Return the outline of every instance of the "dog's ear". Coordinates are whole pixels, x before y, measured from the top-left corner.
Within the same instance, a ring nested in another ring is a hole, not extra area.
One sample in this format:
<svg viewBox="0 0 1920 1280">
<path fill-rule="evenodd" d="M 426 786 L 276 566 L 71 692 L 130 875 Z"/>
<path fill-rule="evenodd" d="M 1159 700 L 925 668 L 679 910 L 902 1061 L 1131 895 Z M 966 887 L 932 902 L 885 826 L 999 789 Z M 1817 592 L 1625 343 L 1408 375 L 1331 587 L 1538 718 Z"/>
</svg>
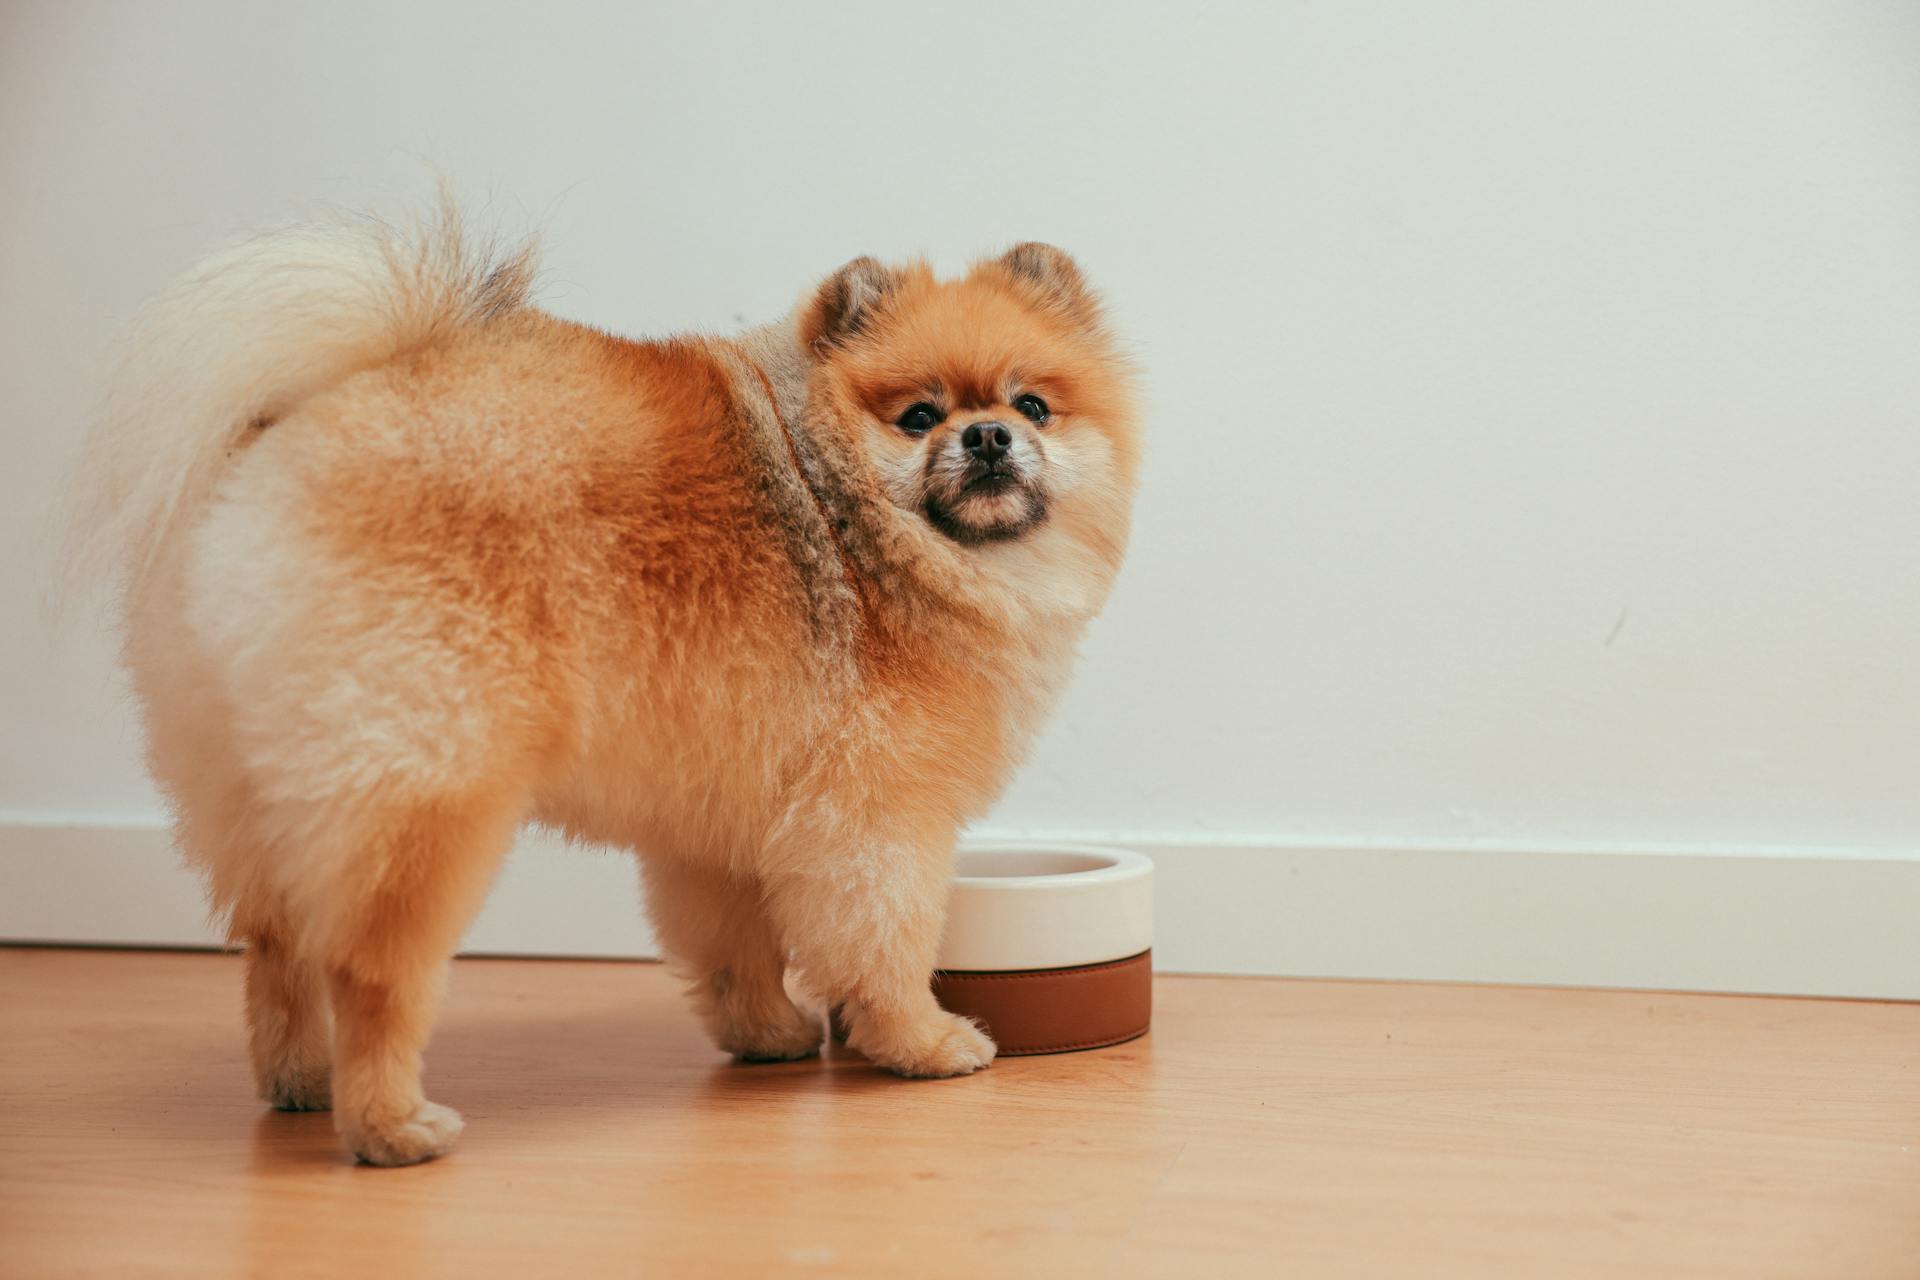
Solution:
<svg viewBox="0 0 1920 1280">
<path fill-rule="evenodd" d="M 898 283 L 897 275 L 875 259 L 863 255 L 844 265 L 820 286 L 802 321 L 802 340 L 809 347 L 842 345 L 859 334 L 873 318 L 879 306 Z"/>
<path fill-rule="evenodd" d="M 1010 277 L 1039 302 L 1085 328 L 1096 328 L 1101 322 L 1100 303 L 1086 283 L 1076 263 L 1066 252 L 1052 245 L 1039 242 L 1027 242 L 1015 246 L 990 264 Z"/>
</svg>

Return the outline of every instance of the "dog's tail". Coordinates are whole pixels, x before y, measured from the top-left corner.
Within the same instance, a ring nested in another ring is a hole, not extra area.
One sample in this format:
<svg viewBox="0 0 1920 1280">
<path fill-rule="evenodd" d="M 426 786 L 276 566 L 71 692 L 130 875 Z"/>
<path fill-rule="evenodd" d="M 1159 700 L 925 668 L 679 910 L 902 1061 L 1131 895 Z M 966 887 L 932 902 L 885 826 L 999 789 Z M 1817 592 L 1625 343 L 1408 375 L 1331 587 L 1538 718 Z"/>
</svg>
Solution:
<svg viewBox="0 0 1920 1280">
<path fill-rule="evenodd" d="M 87 444 L 70 516 L 68 566 L 74 577 L 116 577 L 125 590 L 136 590 L 206 507 L 229 457 L 251 430 L 270 424 L 313 395 L 353 374 L 445 341 L 465 326 L 483 324 L 526 305 L 534 270 L 531 244 L 504 250 L 470 245 L 452 202 L 443 198 L 438 216 L 408 230 L 369 220 L 302 227 L 249 239 L 211 257 L 147 307 L 131 337 L 102 415 Z"/>
</svg>

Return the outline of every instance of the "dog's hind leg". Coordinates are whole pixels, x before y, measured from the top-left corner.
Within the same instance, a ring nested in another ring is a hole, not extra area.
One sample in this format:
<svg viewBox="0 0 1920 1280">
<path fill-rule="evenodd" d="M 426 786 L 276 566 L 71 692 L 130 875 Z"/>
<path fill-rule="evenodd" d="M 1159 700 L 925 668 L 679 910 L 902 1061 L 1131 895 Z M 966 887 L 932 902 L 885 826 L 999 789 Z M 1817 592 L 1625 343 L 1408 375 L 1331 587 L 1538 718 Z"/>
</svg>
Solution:
<svg viewBox="0 0 1920 1280">
<path fill-rule="evenodd" d="M 438 1007 L 451 955 L 485 892 L 520 821 L 524 808 L 517 794 L 502 792 L 420 802 L 385 809 L 376 823 L 354 823 L 364 837 L 326 896 L 329 920 L 313 923 L 315 954 L 322 967 L 334 1017 L 332 1091 L 336 1128 L 353 1154 L 373 1165 L 406 1165 L 447 1152 L 464 1126 L 458 1112 L 426 1100 L 421 1087 L 422 1054 Z"/>
<path fill-rule="evenodd" d="M 154 775 L 173 802 L 175 843 L 204 879 L 216 912 L 228 916 L 228 936 L 245 947 L 245 1002 L 251 1062 L 259 1097 L 281 1110 L 323 1110 L 329 1107 L 329 1029 L 325 980 L 318 965 L 302 955 L 281 895 L 271 883 L 277 850 L 259 827 L 260 800 L 245 771 L 234 741 L 231 706 L 219 691 L 219 679 L 180 620 L 177 575 L 130 609 L 127 654 L 136 688 L 148 708 L 149 759 Z"/>
</svg>

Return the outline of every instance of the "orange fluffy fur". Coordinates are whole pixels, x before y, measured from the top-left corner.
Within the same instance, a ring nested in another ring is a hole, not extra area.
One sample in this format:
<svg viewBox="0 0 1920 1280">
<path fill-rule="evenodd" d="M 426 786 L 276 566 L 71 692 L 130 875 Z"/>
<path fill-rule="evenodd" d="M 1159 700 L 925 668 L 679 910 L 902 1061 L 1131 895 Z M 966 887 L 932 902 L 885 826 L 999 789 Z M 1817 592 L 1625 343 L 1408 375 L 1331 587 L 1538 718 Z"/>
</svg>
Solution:
<svg viewBox="0 0 1920 1280">
<path fill-rule="evenodd" d="M 413 237 L 353 226 L 303 230 L 250 242 L 209 263 L 153 308 L 90 451 L 89 541 L 122 569 L 126 658 L 146 713 L 150 765 L 175 808 L 179 842 L 247 952 L 250 1047 L 262 1097 L 283 1108 L 333 1108 L 343 1141 L 367 1162 L 404 1165 L 448 1150 L 462 1121 L 422 1095 L 419 1068 L 447 961 L 520 825 L 533 820 L 638 851 L 659 932 L 716 1044 L 744 1058 L 789 1060 L 815 1052 L 822 1027 L 788 998 L 786 974 L 848 1013 L 853 1047 L 903 1076 L 962 1075 L 991 1061 L 992 1042 L 929 995 L 956 831 L 998 794 L 1064 679 L 1080 633 L 1106 596 L 1126 542 L 1138 447 L 1129 384 L 1089 289 L 1060 251 L 1027 244 L 952 281 L 859 259 L 831 277 L 785 321 L 736 336 L 630 342 L 560 320 L 527 305 L 528 259 L 475 255 L 450 217 Z M 976 422 L 1008 426 L 1015 479 L 973 485 L 959 434 Z M 942 415 L 924 435 L 894 424 L 916 402 Z M 1044 422 L 1015 410 L 1027 394 L 1045 399 Z"/>
</svg>

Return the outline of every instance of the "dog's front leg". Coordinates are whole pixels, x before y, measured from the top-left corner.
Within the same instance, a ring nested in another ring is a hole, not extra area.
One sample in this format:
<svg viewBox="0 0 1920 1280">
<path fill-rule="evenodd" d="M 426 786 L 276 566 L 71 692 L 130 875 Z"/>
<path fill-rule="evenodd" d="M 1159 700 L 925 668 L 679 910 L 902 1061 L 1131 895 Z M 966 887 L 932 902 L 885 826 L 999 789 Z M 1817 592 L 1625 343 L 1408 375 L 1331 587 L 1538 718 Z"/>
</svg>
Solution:
<svg viewBox="0 0 1920 1280">
<path fill-rule="evenodd" d="M 932 1078 L 966 1074 L 990 1064 L 996 1051 L 992 1042 L 974 1023 L 940 1009 L 931 992 L 931 974 L 944 923 L 951 871 L 952 831 L 916 839 L 889 832 L 866 832 L 851 840 L 843 829 L 807 842 L 808 850 L 778 858 L 765 880 L 767 906 L 809 989 L 842 1008 L 849 1027 L 848 1044 L 877 1064 L 903 1076 Z"/>
</svg>

